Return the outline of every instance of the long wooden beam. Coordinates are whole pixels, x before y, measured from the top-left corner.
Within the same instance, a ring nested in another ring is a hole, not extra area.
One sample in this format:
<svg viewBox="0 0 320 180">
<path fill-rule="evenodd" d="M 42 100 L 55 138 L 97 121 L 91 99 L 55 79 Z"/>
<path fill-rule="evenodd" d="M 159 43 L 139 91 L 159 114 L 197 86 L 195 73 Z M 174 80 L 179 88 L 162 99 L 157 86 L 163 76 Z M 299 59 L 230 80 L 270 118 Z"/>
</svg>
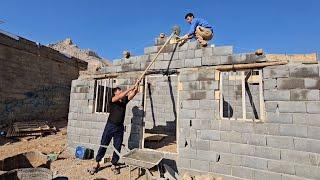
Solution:
<svg viewBox="0 0 320 180">
<path fill-rule="evenodd" d="M 268 66 L 270 66 L 283 65 L 289 63 L 286 61 L 276 61 L 274 62 L 266 62 L 258 63 L 242 64 L 226 65 L 222 65 L 216 66 L 216 69 L 222 71 L 238 70 L 245 69 L 260 68 Z"/>
</svg>

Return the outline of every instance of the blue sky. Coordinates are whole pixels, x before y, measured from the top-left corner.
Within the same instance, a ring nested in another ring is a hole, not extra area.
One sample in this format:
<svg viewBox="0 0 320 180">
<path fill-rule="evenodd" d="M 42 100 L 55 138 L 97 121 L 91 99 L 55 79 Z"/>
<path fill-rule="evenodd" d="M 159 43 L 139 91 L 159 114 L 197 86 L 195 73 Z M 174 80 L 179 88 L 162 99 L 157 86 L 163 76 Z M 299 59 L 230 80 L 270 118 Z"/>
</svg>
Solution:
<svg viewBox="0 0 320 180">
<path fill-rule="evenodd" d="M 142 54 L 144 47 L 153 45 L 154 39 L 161 31 L 169 35 L 173 25 L 180 25 L 183 33 L 189 30 L 183 16 L 188 12 L 192 12 L 198 17 L 206 18 L 213 26 L 215 32 L 214 45 L 233 45 L 236 52 L 249 52 L 262 47 L 268 53 L 303 53 L 320 52 L 320 0 L 314 0 L 204 0 L 200 1 L 192 0 L 185 1 L 171 0 L 154 1 L 150 0 L 122 0 L 114 1 L 92 0 L 30 0 L 26 1 L 18 0 L 3 0 L 0 5 L 0 20 L 7 21 L 0 25 L 1 29 L 43 44 L 53 43 L 68 37 L 72 38 L 75 43 L 82 48 L 88 48 L 94 50 L 101 56 L 108 59 L 120 58 L 123 50 L 127 49 L 137 55 Z"/>
</svg>

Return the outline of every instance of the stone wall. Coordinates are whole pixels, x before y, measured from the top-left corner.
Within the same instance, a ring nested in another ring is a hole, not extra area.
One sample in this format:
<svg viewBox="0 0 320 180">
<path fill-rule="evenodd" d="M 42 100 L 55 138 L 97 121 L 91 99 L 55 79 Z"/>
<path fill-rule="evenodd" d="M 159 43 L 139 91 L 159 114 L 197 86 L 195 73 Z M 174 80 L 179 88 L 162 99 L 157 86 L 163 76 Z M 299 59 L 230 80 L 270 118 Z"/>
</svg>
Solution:
<svg viewBox="0 0 320 180">
<path fill-rule="evenodd" d="M 176 99 L 177 119 L 177 133 L 178 153 L 165 153 L 166 158 L 175 160 L 180 173 L 187 170 L 193 173 L 212 173 L 221 175 L 226 179 L 301 179 L 305 178 L 316 179 L 320 177 L 320 152 L 319 125 L 320 119 L 319 78 L 319 64 L 305 64 L 294 62 L 290 62 L 286 65 L 258 68 L 259 74 L 254 78 L 250 76 L 242 81 L 244 85 L 240 87 L 238 83 L 231 80 L 236 85 L 229 88 L 230 92 L 229 97 L 244 94 L 234 102 L 233 97 L 229 99 L 231 107 L 236 110 L 246 106 L 247 112 L 239 111 L 239 117 L 245 113 L 246 119 L 227 117 L 223 116 L 223 111 L 224 104 L 221 100 L 226 96 L 225 92 L 221 87 L 224 72 L 219 71 L 220 65 L 270 62 L 265 56 L 257 56 L 253 54 L 233 54 L 231 46 L 199 48 L 195 42 L 190 42 L 180 47 L 172 44 L 166 47 L 150 70 L 151 74 L 164 75 L 164 79 L 159 84 L 166 83 L 165 78 L 167 74 L 176 73 L 178 94 Z M 101 69 L 100 75 L 96 75 L 89 79 L 80 79 L 73 81 L 69 116 L 68 141 L 70 149 L 82 144 L 97 149 L 104 126 L 108 115 L 93 113 L 95 79 L 113 75 L 120 85 L 130 86 L 153 58 L 161 46 L 145 47 L 145 55 L 122 59 L 113 61 L 113 66 Z M 144 117 L 143 106 L 148 105 L 143 102 L 144 91 L 140 91 L 137 97 L 127 107 L 125 142 L 130 148 L 141 147 L 142 130 Z M 240 76 L 240 70 L 233 69 L 230 73 L 234 75 L 231 79 L 244 78 Z M 253 116 L 252 109 L 256 109 L 257 117 Z M 153 96 L 160 102 L 163 97 Z M 137 110 L 136 112 L 130 111 L 134 106 Z M 148 117 L 150 112 L 146 111 L 144 116 Z M 155 110 L 162 111 L 163 106 Z M 86 91 L 81 90 L 83 84 Z M 247 75 L 248 70 L 243 73 Z"/>
<path fill-rule="evenodd" d="M 69 58 L 59 52 L 52 49 L 17 36 L 11 36 L 10 34 L 0 33 L 0 108 L 0 124 L 7 124 L 15 121 L 38 120 L 53 120 L 61 118 L 66 118 L 68 114 L 69 101 L 71 81 L 78 78 L 79 70 L 85 70 L 87 63 L 74 58 Z"/>
</svg>

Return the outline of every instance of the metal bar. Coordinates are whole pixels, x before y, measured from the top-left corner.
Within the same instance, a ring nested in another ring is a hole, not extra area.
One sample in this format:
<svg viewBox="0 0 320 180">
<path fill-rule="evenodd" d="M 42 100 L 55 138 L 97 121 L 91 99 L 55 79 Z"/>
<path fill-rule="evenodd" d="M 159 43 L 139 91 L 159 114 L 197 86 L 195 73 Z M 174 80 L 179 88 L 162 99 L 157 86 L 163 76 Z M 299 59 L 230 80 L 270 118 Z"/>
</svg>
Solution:
<svg viewBox="0 0 320 180">
<path fill-rule="evenodd" d="M 104 111 L 105 109 L 105 100 L 106 92 L 106 88 L 107 84 L 106 83 L 106 79 L 102 80 L 103 83 L 104 81 L 104 87 L 103 98 L 102 96 L 103 101 L 102 112 L 106 112 Z"/>
<path fill-rule="evenodd" d="M 96 114 L 97 110 L 97 106 L 98 102 L 97 103 L 98 96 L 99 82 L 101 80 L 96 80 L 96 88 L 95 101 L 95 107 L 94 111 Z"/>
</svg>

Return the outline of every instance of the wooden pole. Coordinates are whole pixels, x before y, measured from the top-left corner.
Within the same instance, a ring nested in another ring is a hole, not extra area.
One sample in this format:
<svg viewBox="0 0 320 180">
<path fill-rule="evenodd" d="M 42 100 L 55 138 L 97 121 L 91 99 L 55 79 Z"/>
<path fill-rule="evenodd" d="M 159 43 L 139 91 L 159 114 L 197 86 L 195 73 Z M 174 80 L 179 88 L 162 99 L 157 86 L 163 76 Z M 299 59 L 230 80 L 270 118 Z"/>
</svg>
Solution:
<svg viewBox="0 0 320 180">
<path fill-rule="evenodd" d="M 247 69 L 256 68 L 260 68 L 268 66 L 283 65 L 289 63 L 285 61 L 276 61 L 274 62 L 268 62 L 258 63 L 242 64 L 226 65 L 224 65 L 216 66 L 216 69 L 222 71 L 227 71 L 234 70 Z"/>
<path fill-rule="evenodd" d="M 142 79 L 146 73 L 148 71 L 155 61 L 164 48 L 169 42 L 171 40 L 175 33 L 173 32 L 169 37 L 165 43 L 158 52 L 151 62 L 144 71 L 141 75 L 138 80 L 135 84 L 136 87 L 138 84 Z"/>
</svg>

